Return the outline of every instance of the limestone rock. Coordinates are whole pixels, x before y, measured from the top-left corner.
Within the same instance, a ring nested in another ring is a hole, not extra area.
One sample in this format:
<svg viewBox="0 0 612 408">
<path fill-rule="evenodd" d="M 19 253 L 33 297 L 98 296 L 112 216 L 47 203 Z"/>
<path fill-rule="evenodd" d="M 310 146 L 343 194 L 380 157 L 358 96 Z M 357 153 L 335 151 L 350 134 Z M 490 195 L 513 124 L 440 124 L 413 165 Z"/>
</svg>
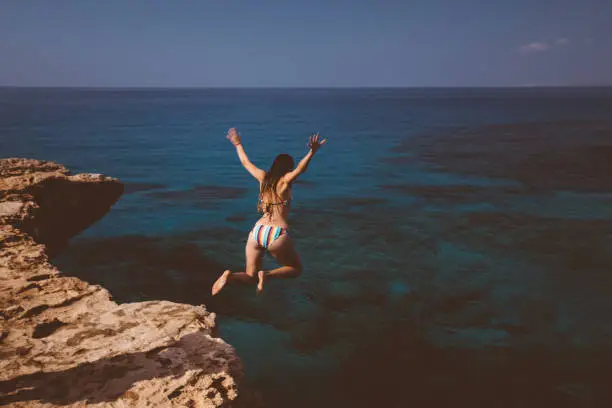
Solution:
<svg viewBox="0 0 612 408">
<path fill-rule="evenodd" d="M 237 382 L 242 374 L 242 365 L 231 346 L 213 335 L 215 316 L 203 307 L 160 301 L 153 301 L 118 305 L 104 288 L 65 276 L 48 262 L 48 244 L 55 248 L 102 216 L 119 197 L 123 187 L 118 180 L 99 175 L 70 175 L 67 169 L 54 163 L 20 159 L 0 160 L 0 308 L 0 405 L 14 407 L 96 406 L 123 407 L 229 407 L 237 396 Z"/>
<path fill-rule="evenodd" d="M 123 192 L 123 184 L 115 179 L 97 174 L 87 174 L 71 175 L 68 169 L 56 163 L 27 159 L 0 159 L 0 224 L 7 224 L 15 226 L 31 235 L 37 242 L 45 244 L 49 253 L 55 253 L 67 244 L 68 239 L 77 234 L 106 214 Z"/>
</svg>

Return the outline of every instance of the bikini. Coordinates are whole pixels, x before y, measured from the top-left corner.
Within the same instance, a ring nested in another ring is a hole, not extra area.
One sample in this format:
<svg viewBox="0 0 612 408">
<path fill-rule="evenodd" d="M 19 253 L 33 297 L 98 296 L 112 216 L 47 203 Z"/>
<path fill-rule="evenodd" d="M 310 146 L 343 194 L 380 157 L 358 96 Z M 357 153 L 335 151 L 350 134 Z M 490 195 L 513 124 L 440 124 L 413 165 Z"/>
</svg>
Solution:
<svg viewBox="0 0 612 408">
<path fill-rule="evenodd" d="M 257 223 L 253 230 L 253 235 L 258 245 L 263 248 L 268 249 L 271 244 L 277 239 L 284 234 L 288 235 L 288 228 L 284 227 L 267 225 Z M 276 205 L 289 206 L 292 199 L 288 199 L 280 202 L 272 203 L 265 203 L 260 194 L 259 201 L 260 203 L 265 205 L 265 208 Z"/>
</svg>

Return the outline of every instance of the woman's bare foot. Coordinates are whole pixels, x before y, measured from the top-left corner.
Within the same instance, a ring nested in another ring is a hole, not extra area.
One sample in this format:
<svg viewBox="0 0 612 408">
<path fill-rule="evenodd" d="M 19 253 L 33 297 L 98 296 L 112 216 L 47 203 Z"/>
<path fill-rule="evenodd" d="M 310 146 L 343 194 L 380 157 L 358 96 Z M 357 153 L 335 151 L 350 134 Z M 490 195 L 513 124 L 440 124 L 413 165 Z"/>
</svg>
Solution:
<svg viewBox="0 0 612 408">
<path fill-rule="evenodd" d="M 262 293 L 265 279 L 265 272 L 263 271 L 259 271 L 258 274 L 258 280 L 257 289 L 257 293 Z"/>
<path fill-rule="evenodd" d="M 227 282 L 227 279 L 230 273 L 231 273 L 230 270 L 225 270 L 222 274 L 215 282 L 212 287 L 212 295 L 215 295 L 221 291 Z"/>
</svg>

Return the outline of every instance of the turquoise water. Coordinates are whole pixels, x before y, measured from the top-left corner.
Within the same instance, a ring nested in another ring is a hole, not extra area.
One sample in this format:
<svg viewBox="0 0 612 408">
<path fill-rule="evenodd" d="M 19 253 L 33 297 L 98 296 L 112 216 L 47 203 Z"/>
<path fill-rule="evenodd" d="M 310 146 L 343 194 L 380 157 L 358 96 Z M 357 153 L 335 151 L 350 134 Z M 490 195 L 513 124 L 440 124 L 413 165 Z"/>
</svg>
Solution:
<svg viewBox="0 0 612 408">
<path fill-rule="evenodd" d="M 126 193 L 105 218 L 82 234 L 55 261 L 65 272 L 105 286 L 120 303 L 155 298 L 204 305 L 218 314 L 219 335 L 235 346 L 246 367 L 245 388 L 260 393 L 267 407 L 445 406 L 451 403 L 476 406 L 602 406 L 611 401 L 606 381 L 612 365 L 612 300 L 612 90 L 608 88 L 552 89 L 476 89 L 112 90 L 0 89 L 0 150 L 5 157 L 20 156 L 57 161 L 77 172 L 101 172 L 126 182 Z M 256 296 L 253 287 L 229 287 L 216 298 L 209 297 L 210 285 L 224 267 L 243 268 L 246 235 L 256 219 L 257 183 L 245 172 L 224 136 L 230 126 L 238 127 L 251 160 L 265 170 L 278 153 L 304 154 L 307 135 L 317 130 L 329 139 L 294 190 L 292 233 L 306 269 L 300 279 L 269 282 L 263 296 Z"/>
</svg>

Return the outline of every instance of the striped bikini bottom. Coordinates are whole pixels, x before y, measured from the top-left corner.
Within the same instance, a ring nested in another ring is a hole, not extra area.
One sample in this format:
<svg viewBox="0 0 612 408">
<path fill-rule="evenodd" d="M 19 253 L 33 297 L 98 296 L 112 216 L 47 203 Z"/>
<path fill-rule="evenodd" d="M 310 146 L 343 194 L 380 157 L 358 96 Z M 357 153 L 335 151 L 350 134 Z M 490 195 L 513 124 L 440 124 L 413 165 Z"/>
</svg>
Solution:
<svg viewBox="0 0 612 408">
<path fill-rule="evenodd" d="M 253 230 L 253 236 L 259 246 L 266 249 L 279 237 L 284 234 L 288 234 L 288 230 L 282 227 L 259 224 L 256 224 Z"/>
</svg>

